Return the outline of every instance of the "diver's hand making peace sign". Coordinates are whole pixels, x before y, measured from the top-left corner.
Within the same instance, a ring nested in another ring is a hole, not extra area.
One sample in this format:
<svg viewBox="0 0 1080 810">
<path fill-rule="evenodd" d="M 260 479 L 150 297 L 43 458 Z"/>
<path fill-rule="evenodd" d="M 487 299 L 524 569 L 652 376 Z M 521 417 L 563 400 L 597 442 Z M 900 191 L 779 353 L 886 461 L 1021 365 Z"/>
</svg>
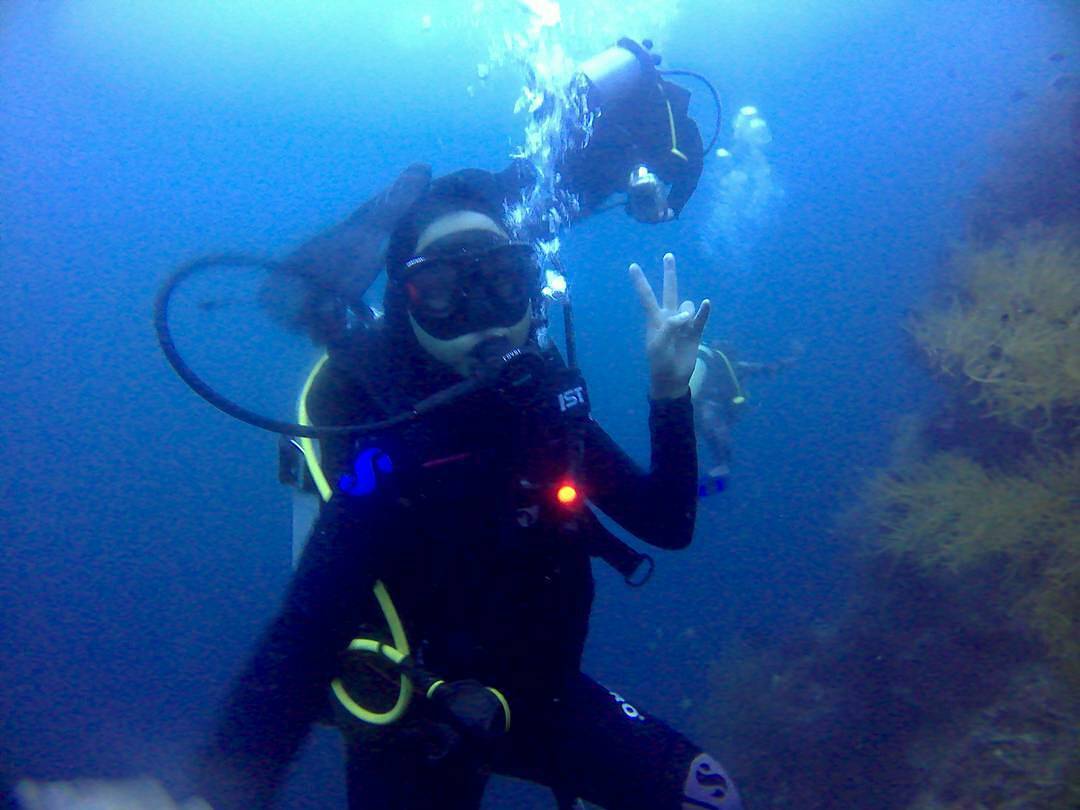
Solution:
<svg viewBox="0 0 1080 810">
<path fill-rule="evenodd" d="M 685 394 L 695 365 L 699 343 L 711 309 L 711 303 L 706 298 L 697 309 L 690 300 L 679 303 L 675 256 L 668 252 L 663 259 L 663 282 L 662 303 L 658 304 L 656 297 L 640 266 L 636 263 L 631 264 L 629 270 L 631 281 L 645 311 L 646 325 L 646 352 L 650 367 L 650 398 L 655 399 L 677 398 Z"/>
</svg>

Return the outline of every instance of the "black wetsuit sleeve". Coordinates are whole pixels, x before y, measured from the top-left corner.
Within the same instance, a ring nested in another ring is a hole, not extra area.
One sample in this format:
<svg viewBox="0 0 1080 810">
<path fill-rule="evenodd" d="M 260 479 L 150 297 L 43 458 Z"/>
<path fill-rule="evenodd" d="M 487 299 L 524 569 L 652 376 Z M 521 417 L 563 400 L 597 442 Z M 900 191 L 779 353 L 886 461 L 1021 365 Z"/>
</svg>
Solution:
<svg viewBox="0 0 1080 810">
<path fill-rule="evenodd" d="M 590 423 L 585 442 L 585 476 L 586 490 L 591 501 L 626 530 L 645 541 L 662 548 L 675 549 L 686 547 L 692 539 L 697 503 L 697 458 L 691 398 L 689 393 L 677 399 L 650 401 L 651 466 L 647 473 L 627 456 L 607 433 L 594 422 Z"/>
<path fill-rule="evenodd" d="M 200 753 L 194 774 L 197 792 L 217 810 L 268 807 L 286 775 L 288 766 L 326 703 L 327 689 L 336 672 L 338 657 L 355 633 L 370 599 L 374 576 L 388 544 L 377 541 L 383 528 L 372 518 L 365 502 L 336 495 L 323 509 L 277 617 L 263 635 L 230 694 L 210 743 Z"/>
</svg>

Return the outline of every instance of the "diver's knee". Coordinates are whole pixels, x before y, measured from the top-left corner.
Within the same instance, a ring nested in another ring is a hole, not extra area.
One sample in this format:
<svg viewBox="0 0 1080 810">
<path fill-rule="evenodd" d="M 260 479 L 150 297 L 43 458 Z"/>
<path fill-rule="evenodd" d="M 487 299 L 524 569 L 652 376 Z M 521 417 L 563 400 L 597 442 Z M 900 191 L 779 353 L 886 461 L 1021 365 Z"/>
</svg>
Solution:
<svg viewBox="0 0 1080 810">
<path fill-rule="evenodd" d="M 691 761 L 684 784 L 682 810 L 742 810 L 742 803 L 734 783 L 717 760 L 707 753 L 701 753 Z"/>
</svg>

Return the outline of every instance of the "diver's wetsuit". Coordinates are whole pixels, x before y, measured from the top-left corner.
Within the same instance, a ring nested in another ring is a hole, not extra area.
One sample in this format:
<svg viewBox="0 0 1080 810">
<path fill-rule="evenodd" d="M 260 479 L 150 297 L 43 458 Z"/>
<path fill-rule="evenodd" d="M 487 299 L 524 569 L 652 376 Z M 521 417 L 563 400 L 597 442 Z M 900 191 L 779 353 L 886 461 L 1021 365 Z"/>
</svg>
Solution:
<svg viewBox="0 0 1080 810">
<path fill-rule="evenodd" d="M 385 627 L 371 592 L 376 577 L 383 581 L 395 602 L 420 665 L 448 680 L 472 678 L 503 691 L 512 709 L 512 730 L 483 752 L 471 744 L 444 750 L 444 727 L 432 720 L 430 704 L 415 698 L 404 719 L 389 727 L 358 724 L 347 732 L 350 808 L 477 808 L 488 772 L 510 773 L 550 785 L 563 796 L 580 796 L 610 809 L 681 808 L 685 791 L 707 797 L 696 808 L 738 808 L 733 786 L 721 785 L 729 800 L 707 799 L 721 778 L 714 760 L 666 725 L 631 708 L 579 672 L 593 592 L 588 539 L 600 526 L 586 508 L 570 521 L 549 498 L 548 479 L 566 454 L 553 451 L 551 424 L 539 424 L 534 408 L 514 406 L 487 390 L 461 400 L 407 428 L 366 440 L 393 459 L 394 469 L 367 495 L 335 494 L 323 509 L 282 607 L 232 693 L 213 742 L 202 758 L 200 791 L 217 810 L 266 806 L 312 723 L 326 715 L 328 684 L 339 672 L 339 654 L 362 627 Z M 690 397 L 651 403 L 652 470 L 641 472 L 594 421 L 584 423 L 584 455 L 577 483 L 591 502 L 637 536 L 665 549 L 689 544 L 695 517 L 696 457 Z M 332 357 L 308 398 L 316 424 L 369 422 L 405 404 L 445 387 L 455 379 L 433 360 L 420 359 L 390 376 L 379 328 L 361 357 Z M 324 441 L 324 467 L 348 470 L 358 444 Z"/>
</svg>

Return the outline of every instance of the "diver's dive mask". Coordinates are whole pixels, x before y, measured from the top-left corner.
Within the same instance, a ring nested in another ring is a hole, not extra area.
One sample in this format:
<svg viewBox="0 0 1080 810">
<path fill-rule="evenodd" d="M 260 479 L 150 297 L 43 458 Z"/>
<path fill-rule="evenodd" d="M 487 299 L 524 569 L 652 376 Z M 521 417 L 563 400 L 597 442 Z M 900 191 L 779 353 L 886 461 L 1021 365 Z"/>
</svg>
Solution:
<svg viewBox="0 0 1080 810">
<path fill-rule="evenodd" d="M 413 257 L 404 264 L 399 278 L 407 294 L 409 311 L 420 328 L 438 340 L 449 340 L 465 334 L 496 328 L 508 328 L 522 320 L 539 285 L 539 266 L 535 249 L 529 243 L 500 241 L 493 245 L 491 232 L 476 232 L 475 236 Z"/>
</svg>

